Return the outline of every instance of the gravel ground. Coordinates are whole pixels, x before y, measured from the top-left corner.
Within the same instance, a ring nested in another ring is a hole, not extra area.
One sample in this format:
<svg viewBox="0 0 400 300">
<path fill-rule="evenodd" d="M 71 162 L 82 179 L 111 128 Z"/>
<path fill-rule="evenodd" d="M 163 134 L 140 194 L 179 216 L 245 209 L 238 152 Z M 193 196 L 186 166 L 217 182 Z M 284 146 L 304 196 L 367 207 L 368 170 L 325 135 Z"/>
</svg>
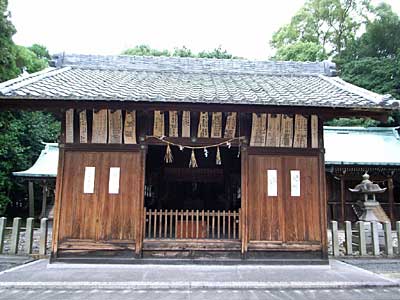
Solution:
<svg viewBox="0 0 400 300">
<path fill-rule="evenodd" d="M 11 242 L 11 230 L 6 230 L 6 232 L 4 242 L 3 254 L 9 254 L 10 250 Z M 32 249 L 33 253 L 34 254 L 38 254 L 39 250 L 40 231 L 38 230 L 34 230 L 33 239 L 34 240 Z M 25 252 L 25 245 L 26 241 L 25 236 L 25 230 L 20 233 L 18 249 L 18 254 L 24 254 Z M 48 231 L 47 240 L 47 250 L 50 250 L 52 235 L 52 231 L 50 230 Z"/>
</svg>

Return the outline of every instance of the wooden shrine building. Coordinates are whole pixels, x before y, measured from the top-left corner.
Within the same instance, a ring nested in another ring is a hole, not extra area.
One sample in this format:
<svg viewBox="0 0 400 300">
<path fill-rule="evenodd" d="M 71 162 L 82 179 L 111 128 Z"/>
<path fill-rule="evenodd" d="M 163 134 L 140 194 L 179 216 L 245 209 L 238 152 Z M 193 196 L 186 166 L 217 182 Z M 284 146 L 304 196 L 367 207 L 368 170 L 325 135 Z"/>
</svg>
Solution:
<svg viewBox="0 0 400 300">
<path fill-rule="evenodd" d="M 383 119 L 399 103 L 390 97 L 375 94 L 349 84 L 336 77 L 335 66 L 328 62 L 309 63 L 155 57 L 62 55 L 55 60 L 53 68 L 0 84 L 0 105 L 2 109 L 33 109 L 57 112 L 62 121 L 53 231 L 52 258 L 56 260 L 84 258 L 101 260 L 172 257 L 188 258 L 222 256 L 239 259 L 306 259 L 323 262 L 327 257 L 326 213 L 323 121 L 338 116 L 366 116 Z"/>
<path fill-rule="evenodd" d="M 13 176 L 17 177 L 23 181 L 28 182 L 28 213 L 29 217 L 37 217 L 41 218 L 46 217 L 52 220 L 53 216 L 53 207 L 54 199 L 55 181 L 57 174 L 57 169 L 59 156 L 58 143 L 42 143 L 46 146 L 44 148 L 35 162 L 28 170 L 13 172 Z M 42 193 L 40 214 L 35 207 L 35 184 L 41 186 Z M 25 203 L 20 203 L 23 201 L 18 201 L 19 203 L 13 203 L 14 206 L 23 207 Z"/>
<path fill-rule="evenodd" d="M 359 197 L 351 193 L 348 189 L 353 187 L 360 182 L 362 175 L 366 172 L 371 176 L 371 180 L 383 187 L 387 188 L 387 192 L 377 195 L 377 199 L 384 212 L 380 214 L 383 219 L 391 220 L 395 227 L 395 221 L 400 218 L 400 143 L 399 128 L 391 127 L 372 127 L 368 128 L 352 127 L 334 127 L 326 126 L 324 129 L 324 140 L 326 152 L 325 159 L 327 187 L 328 220 L 337 220 L 341 225 L 346 220 L 354 222 L 358 220 L 358 215 L 361 213 L 360 208 Z"/>
</svg>

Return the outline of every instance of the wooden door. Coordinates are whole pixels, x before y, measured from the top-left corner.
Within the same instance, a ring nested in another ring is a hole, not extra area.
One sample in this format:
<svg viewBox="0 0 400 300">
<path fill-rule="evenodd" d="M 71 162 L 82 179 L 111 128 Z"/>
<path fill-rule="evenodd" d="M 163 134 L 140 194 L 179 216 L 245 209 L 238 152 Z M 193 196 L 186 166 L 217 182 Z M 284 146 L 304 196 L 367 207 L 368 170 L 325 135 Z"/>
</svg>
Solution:
<svg viewBox="0 0 400 300">
<path fill-rule="evenodd" d="M 282 198 L 284 190 L 282 178 L 282 158 L 277 156 L 269 156 L 249 155 L 249 178 L 248 182 L 249 220 L 249 235 L 250 240 L 259 241 L 283 241 L 284 237 L 284 227 L 283 204 Z M 277 170 L 277 196 L 268 196 L 267 181 L 267 174 L 268 170 Z"/>
<path fill-rule="evenodd" d="M 253 155 L 248 155 L 248 212 L 249 242 L 270 242 L 278 244 L 282 244 L 288 242 L 293 243 L 311 241 L 321 241 L 320 217 L 319 180 L 318 157 L 306 156 Z M 292 184 L 291 171 L 299 171 L 300 177 L 300 191 L 299 195 L 292 195 Z M 268 170 L 276 170 L 276 197 L 274 192 L 268 193 Z"/>
<path fill-rule="evenodd" d="M 144 161 L 140 152 L 97 152 L 75 151 L 66 151 L 64 155 L 64 165 L 62 177 L 62 187 L 60 205 L 59 241 L 72 239 L 82 240 L 118 242 L 123 241 L 134 241 L 138 231 L 140 211 L 143 204 L 143 180 L 144 176 L 143 165 Z M 84 193 L 84 187 L 85 167 L 95 167 L 95 172 L 93 193 Z M 110 193 L 109 188 L 110 171 L 112 167 L 119 168 L 119 192 Z"/>
<path fill-rule="evenodd" d="M 287 221 L 285 224 L 285 240 L 289 242 L 317 241 L 321 241 L 320 215 L 319 178 L 318 157 L 302 156 L 299 157 L 293 156 L 284 158 L 283 170 L 285 175 L 283 181 L 286 191 L 284 201 L 284 216 Z M 291 180 L 290 171 L 295 170 L 300 171 L 300 196 L 291 196 Z"/>
</svg>

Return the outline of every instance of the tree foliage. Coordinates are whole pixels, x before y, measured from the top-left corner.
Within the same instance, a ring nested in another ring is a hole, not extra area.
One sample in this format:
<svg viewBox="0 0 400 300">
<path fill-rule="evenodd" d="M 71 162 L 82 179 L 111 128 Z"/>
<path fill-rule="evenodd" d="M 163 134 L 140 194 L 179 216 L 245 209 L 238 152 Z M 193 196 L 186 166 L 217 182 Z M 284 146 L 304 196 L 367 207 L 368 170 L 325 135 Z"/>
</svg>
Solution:
<svg viewBox="0 0 400 300">
<path fill-rule="evenodd" d="M 0 3 L 0 82 L 16 77 L 19 73 L 19 69 L 17 68 L 15 60 L 16 56 L 16 50 L 14 44 L 11 37 L 15 34 L 16 30 L 10 20 L 10 14 L 7 10 L 8 0 L 1 0 Z"/>
<path fill-rule="evenodd" d="M 390 94 L 400 100 L 400 64 L 398 59 L 388 58 L 366 57 L 357 60 L 346 62 L 342 65 L 341 72 L 341 76 L 344 80 L 372 91 L 382 94 Z"/>
<path fill-rule="evenodd" d="M 400 46 L 400 17 L 393 11 L 389 5 L 385 3 L 381 3 L 376 7 L 371 7 L 371 12 L 374 14 L 372 19 L 366 21 L 365 32 L 358 38 L 353 41 L 343 52 L 339 61 L 343 60 L 346 61 L 369 57 L 388 58 L 393 58 L 397 57 Z"/>
<path fill-rule="evenodd" d="M 276 50 L 300 42 L 308 42 L 320 45 L 329 56 L 340 54 L 343 49 L 355 38 L 355 34 L 360 27 L 364 19 L 364 15 L 369 8 L 369 2 L 365 0 L 307 0 L 304 5 L 292 18 L 289 24 L 283 26 L 272 36 L 271 44 Z"/>
<path fill-rule="evenodd" d="M 12 112 L 0 111 L 0 214 L 3 214 L 7 204 L 21 194 L 22 185 L 13 178 L 12 172 L 26 169 L 32 165 L 43 147 L 42 142 L 56 142 L 60 131 L 60 125 L 51 114 L 40 112 Z M 25 71 L 29 73 L 39 71 L 48 66 L 48 60 L 50 56 L 45 46 L 35 44 L 30 47 L 26 47 L 15 45 L 12 40 L 12 36 L 16 31 L 10 20 L 10 15 L 7 10 L 7 0 L 0 0 L 0 82 L 2 82 L 16 77 Z"/>
<path fill-rule="evenodd" d="M 123 55 L 127 55 L 146 56 L 171 56 L 171 53 L 167 50 L 159 50 L 151 48 L 149 45 L 144 45 L 143 43 L 142 45 L 138 45 L 133 48 L 130 48 L 122 52 Z"/>
<path fill-rule="evenodd" d="M 29 48 L 22 46 L 17 45 L 16 48 L 16 65 L 22 72 L 27 71 L 25 72 L 32 73 L 37 72 L 44 69 L 44 68 L 48 67 L 48 63 L 47 58 L 40 58 L 36 55 L 37 54 L 29 49 Z"/>
<path fill-rule="evenodd" d="M 348 82 L 381 94 L 390 94 L 400 100 L 400 17 L 391 8 L 388 4 L 382 3 L 375 7 L 371 5 L 369 0 L 307 0 L 304 5 L 292 18 L 290 23 L 280 28 L 272 37 L 271 44 L 277 51 L 273 59 L 286 60 L 302 60 L 316 61 L 327 58 L 332 58 L 337 64 L 341 77 Z M 334 120 L 332 124 L 354 126 L 371 126 L 377 124 L 371 120 L 355 119 Z M 398 125 L 400 121 L 399 114 L 393 114 L 391 125 Z"/>
<path fill-rule="evenodd" d="M 0 112 L 0 213 L 2 214 L 11 200 L 16 198 L 24 188 L 21 184 L 12 177 L 12 172 L 28 169 L 38 156 L 43 148 L 42 142 L 56 141 L 60 131 L 60 123 L 55 121 L 52 115 L 39 112 Z"/>
<path fill-rule="evenodd" d="M 228 59 L 235 59 L 240 58 L 233 55 L 224 50 L 220 47 L 214 48 L 213 50 L 209 51 L 204 50 L 198 53 L 194 52 L 185 46 L 179 47 L 174 48 L 173 52 L 166 50 L 159 50 L 152 48 L 148 45 L 138 45 L 133 48 L 127 49 L 121 53 L 125 55 L 150 56 L 167 56 L 184 57 L 205 58 Z"/>
<path fill-rule="evenodd" d="M 300 41 L 289 45 L 283 46 L 277 50 L 276 54 L 273 58 L 274 60 L 293 61 L 321 61 L 327 59 L 328 57 L 323 47 L 317 43 L 309 42 L 302 42 Z"/>
</svg>

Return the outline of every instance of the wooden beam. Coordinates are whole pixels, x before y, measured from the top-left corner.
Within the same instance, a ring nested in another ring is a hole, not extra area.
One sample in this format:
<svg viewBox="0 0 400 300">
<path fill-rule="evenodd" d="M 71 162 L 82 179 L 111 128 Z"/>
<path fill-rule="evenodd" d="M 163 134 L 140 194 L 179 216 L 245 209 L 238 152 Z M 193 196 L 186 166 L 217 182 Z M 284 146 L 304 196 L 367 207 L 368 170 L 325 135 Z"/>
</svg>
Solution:
<svg viewBox="0 0 400 300">
<path fill-rule="evenodd" d="M 394 178 L 390 177 L 387 179 L 388 185 L 388 194 L 389 210 L 389 214 L 391 222 L 394 222 L 396 217 L 394 210 L 394 190 L 393 179 Z"/>
<path fill-rule="evenodd" d="M 60 223 L 60 219 L 62 203 L 62 196 L 64 168 L 64 162 L 65 150 L 61 147 L 59 153 L 59 158 L 56 182 L 55 201 L 54 213 L 53 226 L 52 234 L 51 257 L 56 259 L 58 250 L 58 242 Z"/>
<path fill-rule="evenodd" d="M 29 217 L 34 217 L 34 185 L 33 181 L 29 181 L 28 185 L 28 189 L 29 207 Z"/>
<path fill-rule="evenodd" d="M 333 118 L 361 116 L 380 119 L 385 118 L 391 113 L 392 108 L 363 108 L 331 107 L 322 107 L 283 105 L 278 106 L 270 105 L 248 104 L 221 104 L 199 103 L 180 102 L 132 101 L 93 100 L 52 99 L 34 98 L 27 99 L 23 97 L 15 97 L 11 98 L 5 97 L 0 97 L 0 108 L 3 110 L 19 110 L 24 109 L 35 110 L 58 111 L 70 108 L 83 109 L 121 109 L 150 111 L 157 110 L 166 111 L 171 110 L 199 112 L 203 111 L 214 112 L 238 112 L 249 113 L 253 112 L 260 113 L 293 114 L 317 114 L 325 121 Z"/>
<path fill-rule="evenodd" d="M 341 209 L 340 218 L 340 224 L 343 224 L 346 218 L 345 213 L 345 180 L 343 176 L 341 176 L 340 179 L 340 204 Z"/>
<path fill-rule="evenodd" d="M 45 213 L 46 215 L 47 198 L 47 185 L 46 181 L 43 182 L 42 193 L 42 206 L 40 218 L 44 218 L 46 217 Z"/>
<path fill-rule="evenodd" d="M 319 156 L 319 174 L 318 178 L 319 190 L 320 222 L 320 230 L 321 236 L 322 252 L 323 258 L 328 259 L 328 246 L 327 229 L 326 231 L 327 225 L 327 205 L 326 184 L 325 161 L 324 154 L 324 150 L 321 150 Z M 324 146 L 323 133 L 323 122 L 319 122 L 320 144 L 319 142 L 320 149 L 324 149 L 323 144 Z"/>
<path fill-rule="evenodd" d="M 242 148 L 241 157 L 241 204 L 240 229 L 242 230 L 241 235 L 242 240 L 241 251 L 242 255 L 246 254 L 248 246 L 249 229 L 248 218 L 248 153 L 247 148 Z"/>
</svg>

